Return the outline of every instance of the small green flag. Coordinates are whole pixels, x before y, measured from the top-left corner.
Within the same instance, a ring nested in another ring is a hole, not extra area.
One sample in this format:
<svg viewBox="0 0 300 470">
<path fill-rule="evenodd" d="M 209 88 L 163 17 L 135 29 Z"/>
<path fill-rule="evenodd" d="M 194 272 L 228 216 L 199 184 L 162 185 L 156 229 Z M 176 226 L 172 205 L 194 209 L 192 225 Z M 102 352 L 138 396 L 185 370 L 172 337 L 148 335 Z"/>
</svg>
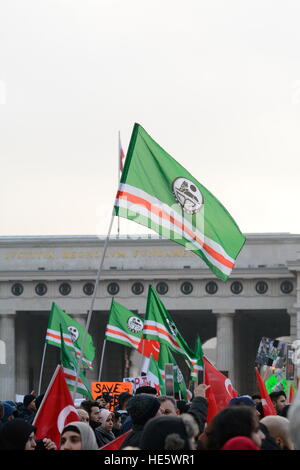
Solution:
<svg viewBox="0 0 300 470">
<path fill-rule="evenodd" d="M 194 365 L 197 361 L 192 350 L 191 350 L 178 329 L 170 315 L 163 304 L 156 291 L 150 284 L 149 286 L 143 334 L 146 339 L 154 340 L 166 345 L 174 352 L 176 352 L 185 358 L 190 363 Z"/>
<path fill-rule="evenodd" d="M 225 281 L 230 275 L 237 257 L 245 242 L 245 237 L 230 214 L 216 198 L 181 165 L 153 140 L 139 124 L 135 124 L 133 130 L 114 207 L 116 215 L 132 220 L 153 230 L 162 236 L 182 245 L 200 257 L 219 278 Z"/>
<path fill-rule="evenodd" d="M 190 379 L 192 381 L 197 381 L 198 375 L 198 371 L 203 370 L 204 365 L 203 362 L 203 353 L 201 341 L 199 336 L 196 337 L 195 352 L 195 357 L 197 358 L 197 362 L 191 370 Z"/>
<path fill-rule="evenodd" d="M 62 338 L 61 345 L 61 364 L 62 364 L 66 381 L 70 390 L 74 390 L 75 388 L 77 371 L 78 369 L 78 362 L 75 355 L 75 351 L 73 352 L 65 343 L 63 337 L 63 333 L 62 328 L 60 325 L 61 337 Z M 84 375 L 83 371 L 80 371 L 77 383 L 76 392 L 87 397 L 88 399 L 92 400 L 92 396 L 89 390 L 89 385 Z"/>
<path fill-rule="evenodd" d="M 81 353 L 81 347 L 85 331 L 84 327 L 62 310 L 53 301 L 46 334 L 46 341 L 47 343 L 57 347 L 61 347 L 60 327 L 62 328 L 63 336 L 66 348 L 70 348 L 71 350 L 75 350 L 77 358 L 79 358 Z M 82 360 L 84 365 L 92 369 L 92 362 L 95 356 L 95 349 L 90 335 L 88 334 L 86 338 L 86 343 L 84 348 L 84 352 Z"/>
<path fill-rule="evenodd" d="M 138 349 L 138 347 L 142 337 L 143 328 L 144 324 L 144 320 L 140 317 L 129 310 L 117 302 L 112 300 L 109 316 L 107 327 L 106 326 L 105 339 L 110 341 L 119 343 L 132 348 Z"/>
</svg>

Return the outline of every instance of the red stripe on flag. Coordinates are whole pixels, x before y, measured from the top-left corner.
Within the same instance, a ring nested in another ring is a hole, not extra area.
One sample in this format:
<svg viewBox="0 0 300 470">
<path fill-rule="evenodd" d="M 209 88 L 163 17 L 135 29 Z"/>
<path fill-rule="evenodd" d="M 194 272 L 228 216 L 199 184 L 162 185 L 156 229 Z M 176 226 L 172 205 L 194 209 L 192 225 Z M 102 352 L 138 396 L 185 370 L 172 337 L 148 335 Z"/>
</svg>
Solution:
<svg viewBox="0 0 300 470">
<path fill-rule="evenodd" d="M 168 214 L 160 208 L 156 207 L 148 201 L 142 198 L 123 191 L 117 191 L 117 198 L 129 200 L 131 202 L 138 205 L 142 205 L 146 207 L 150 212 L 171 222 L 185 232 L 190 235 L 191 238 L 199 243 L 207 253 L 209 253 L 212 257 L 225 266 L 231 269 L 234 269 L 234 264 L 212 248 L 201 240 L 186 226 L 182 223 L 178 222 L 175 218 Z"/>
<path fill-rule="evenodd" d="M 136 341 L 134 340 L 124 333 L 118 332 L 114 330 L 107 328 L 106 331 L 106 333 L 111 333 L 121 337 L 120 340 L 123 337 L 127 339 L 134 345 L 138 346 L 140 342 L 141 341 Z"/>
<path fill-rule="evenodd" d="M 181 349 L 182 349 L 177 341 L 175 341 L 172 337 L 167 331 L 160 328 L 156 326 L 150 325 L 149 325 L 145 323 L 144 325 L 144 329 L 143 331 L 147 333 L 146 329 L 147 331 L 148 329 L 151 334 L 151 330 L 154 330 L 154 332 L 158 332 L 164 334 L 173 344 L 175 346 Z"/>
</svg>

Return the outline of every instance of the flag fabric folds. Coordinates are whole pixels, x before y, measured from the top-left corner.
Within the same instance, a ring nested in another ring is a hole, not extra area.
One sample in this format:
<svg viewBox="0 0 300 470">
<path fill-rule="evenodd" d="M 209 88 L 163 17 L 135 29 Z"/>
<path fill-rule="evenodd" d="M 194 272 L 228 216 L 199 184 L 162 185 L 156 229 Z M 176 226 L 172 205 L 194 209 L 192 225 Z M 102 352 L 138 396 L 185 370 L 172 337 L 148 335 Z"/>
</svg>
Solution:
<svg viewBox="0 0 300 470">
<path fill-rule="evenodd" d="M 245 242 L 245 238 L 229 213 L 218 200 L 181 165 L 153 140 L 139 124 L 135 124 L 133 130 L 120 183 L 115 202 L 114 209 L 116 215 L 132 220 L 153 230 L 164 237 L 180 244 L 200 257 L 219 278 L 225 281 L 229 276 L 233 268 L 237 257 Z"/>
<path fill-rule="evenodd" d="M 73 421 L 80 421 L 79 417 L 66 382 L 62 366 L 58 365 L 51 380 L 44 397 L 38 410 L 33 423 L 37 428 L 36 439 L 49 438 L 60 448 L 60 435 L 65 425 Z"/>
<path fill-rule="evenodd" d="M 229 378 L 228 378 L 212 365 L 205 356 L 203 356 L 204 370 L 204 383 L 211 386 L 206 390 L 206 396 L 208 403 L 208 410 L 207 423 L 209 423 L 216 413 L 217 413 L 227 406 L 231 399 L 238 396 L 237 391 L 233 387 L 231 382 Z"/>
<path fill-rule="evenodd" d="M 124 433 L 115 439 L 106 444 L 98 449 L 99 450 L 110 450 L 108 451 L 116 450 L 120 450 L 120 448 L 123 443 L 131 431 L 131 428 L 130 430 Z"/>
<path fill-rule="evenodd" d="M 156 361 L 152 356 L 150 357 L 149 368 L 147 374 L 148 378 L 156 389 L 158 394 L 163 396 L 166 392 L 165 385 L 165 375 L 164 368 L 160 368 L 160 365 L 158 361 Z"/>
<path fill-rule="evenodd" d="M 255 368 L 255 372 L 258 386 L 261 397 L 261 401 L 264 413 L 264 416 L 273 415 L 277 415 L 276 411 L 267 391 L 265 385 L 259 372 L 256 366 Z"/>
<path fill-rule="evenodd" d="M 85 331 L 84 327 L 62 310 L 53 301 L 46 334 L 46 341 L 47 343 L 57 347 L 61 347 L 61 339 L 60 326 L 61 326 L 66 347 L 75 351 L 77 358 L 79 358 L 81 353 L 81 347 Z M 92 368 L 92 362 L 95 356 L 95 349 L 90 335 L 87 334 L 82 361 L 86 367 Z"/>
<path fill-rule="evenodd" d="M 144 323 L 143 319 L 126 308 L 114 300 L 112 300 L 111 305 L 108 322 L 105 333 L 105 339 L 110 341 L 119 343 L 137 350 L 141 341 Z"/>
<path fill-rule="evenodd" d="M 61 361 L 63 368 L 65 376 L 66 381 L 70 390 L 75 390 L 77 372 L 79 364 L 74 352 L 73 352 L 66 347 L 63 337 L 62 328 L 61 330 L 61 335 L 62 339 L 61 344 Z M 84 375 L 84 371 L 80 371 L 78 378 L 76 389 L 76 392 L 87 397 L 87 399 L 92 400 L 92 396 L 89 390 L 89 385 Z"/>
<path fill-rule="evenodd" d="M 142 338 L 138 347 L 138 352 L 144 356 L 148 358 L 151 356 L 156 360 L 158 360 L 160 351 L 160 342 L 158 341 L 146 339 L 142 336 Z"/>
<path fill-rule="evenodd" d="M 199 336 L 196 337 L 195 352 L 195 357 L 197 361 L 193 368 L 191 369 L 190 378 L 191 381 L 197 381 L 199 371 L 203 370 L 203 353 L 201 341 L 199 337 Z"/>
<path fill-rule="evenodd" d="M 174 352 L 176 352 L 188 360 L 188 362 L 194 364 L 197 362 L 192 351 L 177 328 L 169 313 L 164 306 L 158 295 L 153 287 L 149 285 L 144 326 L 143 333 L 145 338 L 157 341 L 169 347 Z"/>
</svg>

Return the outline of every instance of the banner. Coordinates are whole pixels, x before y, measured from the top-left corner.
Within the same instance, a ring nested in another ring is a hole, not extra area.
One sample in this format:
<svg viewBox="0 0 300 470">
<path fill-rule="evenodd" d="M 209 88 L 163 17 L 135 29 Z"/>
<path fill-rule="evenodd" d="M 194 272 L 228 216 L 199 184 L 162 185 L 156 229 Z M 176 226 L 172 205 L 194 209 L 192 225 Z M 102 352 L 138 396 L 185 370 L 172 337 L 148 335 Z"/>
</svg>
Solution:
<svg viewBox="0 0 300 470">
<path fill-rule="evenodd" d="M 142 386 L 150 386 L 154 387 L 154 385 L 150 378 L 146 376 L 137 376 L 139 377 L 135 377 L 123 378 L 123 382 L 130 382 L 132 385 L 132 392 L 135 393 L 136 389 Z"/>
<path fill-rule="evenodd" d="M 109 410 L 113 411 L 118 404 L 118 399 L 120 394 L 124 392 L 128 392 L 132 395 L 132 384 L 129 382 L 91 382 L 91 391 L 93 399 L 95 400 L 97 396 L 104 394 L 102 393 L 107 393 L 114 398 L 112 400 L 110 403 Z"/>
</svg>

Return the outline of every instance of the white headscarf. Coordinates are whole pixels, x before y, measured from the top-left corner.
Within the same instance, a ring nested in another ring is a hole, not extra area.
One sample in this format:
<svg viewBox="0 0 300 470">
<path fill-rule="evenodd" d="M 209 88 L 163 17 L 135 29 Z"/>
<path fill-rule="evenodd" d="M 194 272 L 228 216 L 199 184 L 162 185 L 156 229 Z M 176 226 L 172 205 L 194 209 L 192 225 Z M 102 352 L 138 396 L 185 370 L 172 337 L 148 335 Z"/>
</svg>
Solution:
<svg viewBox="0 0 300 470">
<path fill-rule="evenodd" d="M 64 429 L 68 426 L 72 426 L 77 428 L 79 433 L 81 437 L 81 450 L 97 450 L 99 447 L 97 443 L 95 435 L 93 430 L 90 426 L 89 424 L 83 422 L 77 421 L 75 422 L 71 422 L 66 425 Z M 64 430 L 63 431 L 61 434 L 63 434 Z"/>
<path fill-rule="evenodd" d="M 105 423 L 108 418 L 109 415 L 112 415 L 112 412 L 106 409 L 100 409 L 100 423 L 102 427 L 103 427 Z"/>
</svg>

